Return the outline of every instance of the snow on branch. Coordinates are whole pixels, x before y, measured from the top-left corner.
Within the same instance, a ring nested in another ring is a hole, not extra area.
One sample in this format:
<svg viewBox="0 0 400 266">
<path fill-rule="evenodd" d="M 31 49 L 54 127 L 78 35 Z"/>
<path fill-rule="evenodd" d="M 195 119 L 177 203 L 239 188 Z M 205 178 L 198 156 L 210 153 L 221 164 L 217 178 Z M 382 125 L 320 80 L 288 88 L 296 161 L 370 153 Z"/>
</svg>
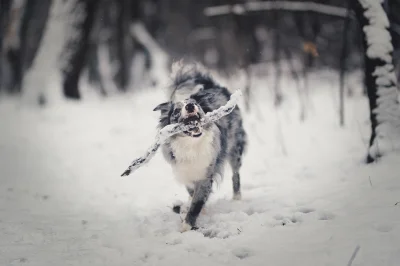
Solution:
<svg viewBox="0 0 400 266">
<path fill-rule="evenodd" d="M 389 26 L 389 21 L 387 16 L 384 10 L 381 6 L 381 1 L 377 0 L 369 1 L 371 0 L 359 0 L 365 10 L 364 15 L 369 21 L 369 25 L 365 26 L 363 29 L 366 35 L 367 43 L 368 47 L 367 52 L 368 57 L 373 58 L 378 58 L 388 63 L 392 63 L 392 58 L 391 53 L 393 50 L 390 33 L 388 30 Z"/>
<path fill-rule="evenodd" d="M 160 146 L 165 143 L 167 139 L 175 135 L 184 131 L 188 131 L 194 127 L 203 126 L 209 123 L 214 122 L 231 113 L 235 108 L 237 104 L 239 98 L 242 94 L 240 90 L 238 90 L 232 94 L 229 101 L 223 106 L 213 111 L 206 114 L 199 124 L 190 124 L 186 125 L 179 123 L 168 125 L 163 128 L 159 131 L 153 144 L 146 152 L 145 155 L 134 160 L 124 172 L 121 176 L 128 176 L 134 171 L 150 161 L 153 157 Z"/>
<path fill-rule="evenodd" d="M 323 4 L 316 3 L 312 2 L 303 2 L 281 1 L 264 1 L 260 2 L 248 2 L 244 4 L 226 5 L 217 6 L 205 8 L 204 13 L 207 16 L 217 16 L 229 14 L 231 13 L 239 15 L 249 11 L 261 11 L 274 10 L 297 11 L 310 11 L 323 14 L 334 16 L 343 17 L 347 17 L 347 9 L 345 8 Z"/>
</svg>

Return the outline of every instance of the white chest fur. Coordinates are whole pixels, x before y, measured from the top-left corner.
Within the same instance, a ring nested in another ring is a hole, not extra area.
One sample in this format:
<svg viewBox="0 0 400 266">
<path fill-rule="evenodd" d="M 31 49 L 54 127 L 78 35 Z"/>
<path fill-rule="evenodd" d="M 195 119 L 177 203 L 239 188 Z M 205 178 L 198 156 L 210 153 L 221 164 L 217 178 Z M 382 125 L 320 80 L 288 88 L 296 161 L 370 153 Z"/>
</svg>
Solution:
<svg viewBox="0 0 400 266">
<path fill-rule="evenodd" d="M 171 149 L 174 154 L 176 163 L 173 166 L 173 170 L 177 181 L 186 185 L 190 185 L 197 181 L 207 178 L 207 169 L 215 157 L 215 149 L 213 146 L 214 134 L 210 131 L 204 131 L 202 136 L 198 138 L 186 137 L 178 137 L 171 142 Z"/>
</svg>

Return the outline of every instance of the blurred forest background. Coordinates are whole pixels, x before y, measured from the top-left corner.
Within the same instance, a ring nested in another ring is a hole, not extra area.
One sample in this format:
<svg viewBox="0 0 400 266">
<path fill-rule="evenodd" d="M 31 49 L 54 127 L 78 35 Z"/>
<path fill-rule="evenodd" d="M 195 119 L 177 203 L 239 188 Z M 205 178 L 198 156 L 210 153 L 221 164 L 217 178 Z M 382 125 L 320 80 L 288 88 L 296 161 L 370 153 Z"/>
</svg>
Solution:
<svg viewBox="0 0 400 266">
<path fill-rule="evenodd" d="M 298 90 L 308 93 L 308 75 L 325 69 L 337 72 L 342 97 L 351 96 L 352 86 L 345 86 L 345 76 L 363 68 L 363 51 L 361 29 L 348 0 L 283 1 L 234 0 L 44 0 L 1 0 L 0 55 L 0 97 L 28 93 L 34 86 L 45 87 L 44 80 L 54 68 L 48 61 L 58 61 L 62 80 L 63 94 L 66 98 L 81 99 L 80 81 L 84 76 L 103 97 L 116 92 L 123 93 L 157 85 L 166 73 L 171 62 L 183 58 L 194 59 L 228 77 L 240 70 L 246 75 L 246 98 L 250 97 L 252 76 L 274 77 L 271 87 L 274 93 L 274 103 L 277 107 L 284 99 L 281 90 L 281 79 L 288 76 L 298 84 Z M 388 0 L 383 3 L 391 23 L 392 44 L 395 48 L 394 57 L 397 75 L 399 77 L 400 15 L 400 1 Z M 36 98 L 41 106 L 47 102 L 47 93 L 40 87 Z"/>
</svg>

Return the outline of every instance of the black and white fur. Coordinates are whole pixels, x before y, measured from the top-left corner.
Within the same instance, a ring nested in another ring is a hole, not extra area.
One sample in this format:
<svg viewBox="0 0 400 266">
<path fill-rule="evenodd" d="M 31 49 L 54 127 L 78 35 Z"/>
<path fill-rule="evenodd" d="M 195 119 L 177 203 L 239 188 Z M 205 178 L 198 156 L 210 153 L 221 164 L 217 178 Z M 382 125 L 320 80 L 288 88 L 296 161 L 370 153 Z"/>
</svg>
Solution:
<svg viewBox="0 0 400 266">
<path fill-rule="evenodd" d="M 237 200 L 241 199 L 240 178 L 239 170 L 242 164 L 242 156 L 246 147 L 246 133 L 243 127 L 240 110 L 237 106 L 230 114 L 213 123 L 207 125 L 202 128 L 196 128 L 192 131 L 178 134 L 170 138 L 162 147 L 164 157 L 172 166 L 176 179 L 181 183 L 185 185 L 191 198 L 190 206 L 182 225 L 181 231 L 195 229 L 196 221 L 212 190 L 213 181 L 223 178 L 224 166 L 225 162 L 229 162 L 233 173 L 233 198 Z M 214 110 L 227 103 L 231 94 L 226 88 L 217 84 L 211 76 L 198 65 L 194 64 L 186 65 L 175 63 L 173 67 L 169 101 L 157 106 L 153 111 L 161 111 L 159 123 L 159 129 L 167 125 L 179 122 L 187 123 L 201 119 L 207 113 Z"/>
</svg>

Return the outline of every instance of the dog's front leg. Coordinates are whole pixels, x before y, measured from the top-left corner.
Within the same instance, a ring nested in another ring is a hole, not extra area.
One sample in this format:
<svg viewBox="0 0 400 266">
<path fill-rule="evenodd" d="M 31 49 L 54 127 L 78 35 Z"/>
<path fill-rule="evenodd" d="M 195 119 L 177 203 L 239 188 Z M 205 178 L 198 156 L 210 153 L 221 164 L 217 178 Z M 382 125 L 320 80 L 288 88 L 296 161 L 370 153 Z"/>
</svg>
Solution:
<svg viewBox="0 0 400 266">
<path fill-rule="evenodd" d="M 190 208 L 182 224 L 181 233 L 195 228 L 196 221 L 211 192 L 212 188 L 213 181 L 212 177 L 208 177 L 207 179 L 195 182 L 195 185 L 193 198 L 191 202 Z"/>
</svg>

